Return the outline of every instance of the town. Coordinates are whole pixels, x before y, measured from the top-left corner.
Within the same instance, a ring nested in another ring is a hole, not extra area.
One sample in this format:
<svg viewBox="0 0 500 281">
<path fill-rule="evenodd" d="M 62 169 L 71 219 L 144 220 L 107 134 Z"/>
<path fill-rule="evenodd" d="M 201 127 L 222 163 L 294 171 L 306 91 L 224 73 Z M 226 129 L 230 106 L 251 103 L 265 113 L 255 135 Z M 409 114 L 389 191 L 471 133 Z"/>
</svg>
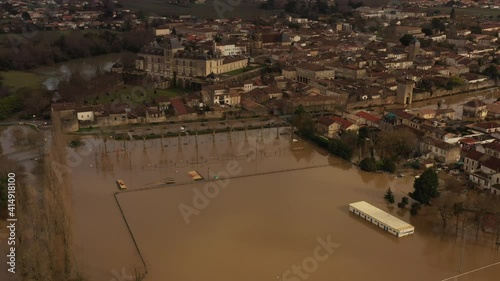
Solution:
<svg viewBox="0 0 500 281">
<path fill-rule="evenodd" d="M 500 235 L 500 0 L 451 1 L 259 0 L 236 1 L 208 0 L 144 1 L 120 0 L 0 1 L 0 173 L 0 206 L 4 206 L 3 186 L 9 175 L 16 175 L 16 213 L 13 219 L 0 210 L 0 227 L 10 219 L 16 222 L 16 280 L 154 280 L 158 278 L 226 280 L 250 276 L 256 279 L 304 279 L 305 272 L 316 279 L 383 280 L 421 280 L 422 272 L 435 279 L 493 280 L 498 274 Z M 318 241 L 326 256 L 310 256 Z"/>
</svg>

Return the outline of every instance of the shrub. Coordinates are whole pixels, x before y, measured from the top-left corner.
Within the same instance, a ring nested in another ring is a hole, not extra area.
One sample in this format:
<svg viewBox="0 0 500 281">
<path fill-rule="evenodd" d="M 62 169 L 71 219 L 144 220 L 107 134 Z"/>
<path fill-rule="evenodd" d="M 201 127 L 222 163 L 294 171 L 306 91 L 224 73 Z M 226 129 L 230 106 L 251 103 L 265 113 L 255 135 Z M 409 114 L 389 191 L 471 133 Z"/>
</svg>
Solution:
<svg viewBox="0 0 500 281">
<path fill-rule="evenodd" d="M 364 171 L 370 172 L 374 172 L 377 171 L 377 166 L 373 158 L 369 157 L 365 158 L 360 162 L 360 168 Z"/>
<path fill-rule="evenodd" d="M 397 166 L 395 162 L 390 159 L 384 159 L 382 162 L 382 168 L 383 170 L 393 174 L 394 173 L 396 172 L 397 168 Z"/>
<path fill-rule="evenodd" d="M 413 216 L 417 215 L 419 210 L 421 209 L 421 205 L 419 203 L 415 202 L 411 205 L 410 212 L 410 214 Z"/>
<path fill-rule="evenodd" d="M 401 202 L 406 205 L 409 204 L 409 200 L 408 197 L 404 196 L 406 197 L 403 197 Z"/>
</svg>

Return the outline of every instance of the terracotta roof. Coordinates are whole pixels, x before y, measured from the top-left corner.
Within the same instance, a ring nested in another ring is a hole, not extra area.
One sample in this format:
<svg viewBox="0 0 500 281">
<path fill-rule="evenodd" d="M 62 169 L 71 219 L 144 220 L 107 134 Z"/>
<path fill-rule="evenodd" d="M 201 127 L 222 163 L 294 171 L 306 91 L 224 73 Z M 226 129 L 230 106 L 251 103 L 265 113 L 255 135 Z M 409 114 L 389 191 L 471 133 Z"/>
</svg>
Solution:
<svg viewBox="0 0 500 281">
<path fill-rule="evenodd" d="M 341 125 L 342 127 L 342 128 L 346 129 L 353 125 L 353 123 L 347 120 L 337 116 L 333 116 L 332 118 L 334 122 L 335 122 Z"/>
<path fill-rule="evenodd" d="M 496 140 L 492 142 L 485 145 L 485 149 L 486 148 L 496 151 L 500 151 L 500 141 Z"/>
<path fill-rule="evenodd" d="M 329 126 L 335 122 L 332 117 L 323 116 L 318 119 L 318 123 L 325 126 Z"/>
<path fill-rule="evenodd" d="M 483 102 L 477 99 L 475 99 L 473 100 L 468 102 L 464 104 L 464 106 L 473 107 L 479 107 L 487 105 Z"/>
<path fill-rule="evenodd" d="M 173 99 L 172 98 L 171 103 L 177 115 L 187 115 L 188 113 L 188 111 L 183 102 L 182 99 L 180 99 L 176 98 L 178 99 Z"/>
<path fill-rule="evenodd" d="M 499 124 L 495 122 L 480 122 L 482 123 L 478 123 L 474 124 L 474 128 L 475 127 L 486 129 L 498 128 L 499 126 Z"/>
<path fill-rule="evenodd" d="M 454 113 L 455 111 L 451 108 L 447 108 L 445 109 L 440 109 L 436 110 L 436 116 L 437 116 L 448 113 Z"/>
<path fill-rule="evenodd" d="M 490 157 L 490 158 L 483 162 L 482 165 L 490 169 L 494 170 L 498 172 L 500 171 L 500 159 L 494 157 Z"/>
<path fill-rule="evenodd" d="M 477 151 L 473 150 L 475 151 L 470 151 L 466 156 L 466 158 L 473 159 L 471 160 L 479 161 L 485 154 L 478 151 Z"/>
<path fill-rule="evenodd" d="M 460 143 L 462 143 L 470 145 L 478 143 L 479 141 L 473 138 L 467 137 L 468 138 L 463 138 L 458 141 Z"/>
<path fill-rule="evenodd" d="M 379 117 L 375 116 L 363 111 L 359 112 L 356 115 L 364 119 L 375 123 L 379 123 L 381 119 Z"/>
<path fill-rule="evenodd" d="M 435 147 L 448 151 L 446 150 L 453 149 L 454 145 L 447 143 L 443 141 L 430 138 L 431 137 L 425 137 L 422 142 L 432 145 Z"/>
</svg>

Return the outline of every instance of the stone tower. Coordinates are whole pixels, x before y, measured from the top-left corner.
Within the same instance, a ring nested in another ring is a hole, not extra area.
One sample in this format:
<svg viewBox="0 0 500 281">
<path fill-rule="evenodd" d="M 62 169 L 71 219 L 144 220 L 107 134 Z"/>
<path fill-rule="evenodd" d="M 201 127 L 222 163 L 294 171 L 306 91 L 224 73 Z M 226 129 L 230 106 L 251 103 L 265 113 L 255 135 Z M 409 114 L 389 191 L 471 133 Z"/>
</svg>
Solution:
<svg viewBox="0 0 500 281">
<path fill-rule="evenodd" d="M 259 28 L 254 34 L 253 42 L 253 46 L 252 50 L 254 54 L 260 54 L 261 50 L 262 50 L 263 38 L 262 32 Z"/>
<path fill-rule="evenodd" d="M 418 39 L 414 38 L 410 44 L 409 47 L 409 60 L 414 61 L 417 55 L 419 54 L 420 50 L 420 43 Z"/>
<path fill-rule="evenodd" d="M 401 80 L 397 82 L 397 89 L 396 102 L 400 104 L 407 105 L 411 105 L 413 97 L 413 89 L 415 84 L 414 81 L 406 79 L 407 80 Z"/>
</svg>

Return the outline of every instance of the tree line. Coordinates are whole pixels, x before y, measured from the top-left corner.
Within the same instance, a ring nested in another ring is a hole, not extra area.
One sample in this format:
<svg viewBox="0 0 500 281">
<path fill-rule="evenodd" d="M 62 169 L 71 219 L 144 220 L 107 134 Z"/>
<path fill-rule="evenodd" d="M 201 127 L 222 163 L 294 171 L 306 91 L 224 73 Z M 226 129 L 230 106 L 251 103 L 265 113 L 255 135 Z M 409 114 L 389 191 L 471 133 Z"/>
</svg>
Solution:
<svg viewBox="0 0 500 281">
<path fill-rule="evenodd" d="M 0 40 L 0 71 L 13 70 L 28 70 L 43 65 L 48 65 L 75 59 L 124 51 L 137 52 L 145 45 L 154 39 L 152 33 L 146 30 L 141 30 L 125 32 L 99 31 L 90 31 L 72 30 L 67 33 L 63 32 L 54 38 L 49 38 L 49 36 L 36 36 L 31 39 L 25 39 L 18 35 L 9 35 Z"/>
<path fill-rule="evenodd" d="M 0 79 L 0 120 L 4 120 L 23 110 L 25 111 L 26 115 L 20 117 L 29 117 L 34 115 L 38 116 L 42 116 L 44 111 L 47 109 L 50 104 L 51 99 L 51 95 L 50 91 L 43 89 L 37 89 L 35 90 L 28 88 L 11 89 L 4 86 L 1 76 Z"/>
</svg>

